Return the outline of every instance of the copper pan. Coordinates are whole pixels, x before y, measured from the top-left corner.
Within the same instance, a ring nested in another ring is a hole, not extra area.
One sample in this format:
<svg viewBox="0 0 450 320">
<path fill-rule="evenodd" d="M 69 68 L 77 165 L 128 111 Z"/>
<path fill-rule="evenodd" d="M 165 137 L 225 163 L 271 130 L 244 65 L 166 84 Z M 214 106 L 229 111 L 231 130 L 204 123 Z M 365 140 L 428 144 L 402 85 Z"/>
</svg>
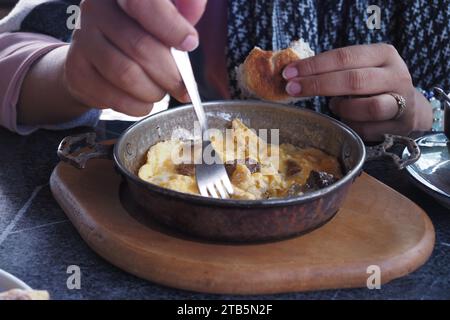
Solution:
<svg viewBox="0 0 450 320">
<path fill-rule="evenodd" d="M 156 114 L 137 122 L 122 134 L 112 150 L 96 142 L 94 134 L 66 138 L 62 142 L 58 151 L 60 158 L 80 168 L 85 167 L 87 159 L 112 156 L 118 171 L 123 176 L 123 187 L 140 214 L 155 220 L 171 230 L 175 230 L 184 234 L 208 240 L 232 242 L 256 242 L 278 240 L 309 232 L 329 221 L 338 212 L 353 182 L 360 174 L 365 161 L 381 157 L 391 157 L 400 169 L 416 161 L 421 154 L 413 139 L 388 135 L 384 143 L 374 147 L 365 147 L 359 136 L 351 129 L 337 120 L 315 112 L 285 105 L 255 101 L 218 101 L 205 104 L 210 128 L 225 128 L 233 118 L 240 118 L 249 127 L 255 129 L 279 129 L 280 142 L 288 142 L 298 146 L 310 146 L 318 148 L 338 158 L 345 173 L 344 177 L 334 184 L 326 188 L 299 196 L 287 198 L 250 201 L 213 199 L 169 190 L 146 182 L 138 178 L 137 171 L 143 163 L 149 147 L 162 140 L 170 139 L 174 129 L 181 128 L 193 132 L 196 118 L 192 105 L 188 105 Z M 409 149 L 411 156 L 407 159 L 401 159 L 385 150 L 396 143 L 404 144 Z M 85 139 L 91 151 L 73 155 L 73 144 Z"/>
</svg>

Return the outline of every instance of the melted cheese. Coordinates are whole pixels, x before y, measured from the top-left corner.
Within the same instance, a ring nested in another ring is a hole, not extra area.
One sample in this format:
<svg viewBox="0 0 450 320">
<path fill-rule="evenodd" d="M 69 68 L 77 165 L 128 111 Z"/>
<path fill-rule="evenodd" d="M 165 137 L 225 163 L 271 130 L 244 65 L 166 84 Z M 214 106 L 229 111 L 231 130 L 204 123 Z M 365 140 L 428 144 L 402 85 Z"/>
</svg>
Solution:
<svg viewBox="0 0 450 320">
<path fill-rule="evenodd" d="M 236 160 L 251 159 L 259 164 L 261 170 L 252 173 L 245 164 L 237 164 L 235 169 L 230 178 L 235 190 L 232 198 L 251 200 L 268 198 L 285 197 L 293 184 L 305 185 L 311 171 L 323 171 L 333 175 L 337 178 L 341 178 L 342 174 L 337 159 L 318 149 L 312 148 L 301 148 L 288 144 L 282 144 L 278 146 L 267 144 L 239 120 L 235 119 L 232 123 L 231 135 L 213 135 L 211 140 L 215 150 L 226 163 L 230 163 Z M 146 164 L 141 167 L 138 174 L 141 179 L 159 186 L 186 193 L 199 194 L 194 176 L 180 174 L 177 170 L 178 161 L 190 162 L 185 159 L 199 158 L 201 152 L 195 152 L 195 156 L 186 153 L 186 143 L 179 140 L 170 140 L 157 143 L 148 151 Z M 289 174 L 289 165 L 294 165 L 299 168 L 295 174 Z"/>
</svg>

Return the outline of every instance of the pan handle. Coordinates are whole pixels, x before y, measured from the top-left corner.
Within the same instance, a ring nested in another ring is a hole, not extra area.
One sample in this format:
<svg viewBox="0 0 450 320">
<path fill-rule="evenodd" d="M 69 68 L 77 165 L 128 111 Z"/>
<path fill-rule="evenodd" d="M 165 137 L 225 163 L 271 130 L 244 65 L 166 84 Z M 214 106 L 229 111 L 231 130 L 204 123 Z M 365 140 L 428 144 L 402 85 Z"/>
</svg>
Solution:
<svg viewBox="0 0 450 320">
<path fill-rule="evenodd" d="M 384 142 L 376 146 L 366 147 L 366 161 L 369 161 L 387 157 L 391 158 L 397 167 L 397 168 L 401 170 L 410 165 L 414 163 L 420 158 L 421 152 L 419 147 L 415 140 L 407 137 L 400 136 L 388 134 L 384 134 L 385 139 Z M 408 150 L 410 154 L 408 158 L 402 158 L 395 154 L 387 151 L 392 147 L 397 144 L 405 146 Z"/>
<path fill-rule="evenodd" d="M 79 169 L 83 169 L 86 167 L 86 163 L 91 159 L 113 159 L 113 151 L 114 145 L 107 145 L 96 142 L 96 133 L 91 132 L 83 134 L 71 136 L 69 136 L 63 139 L 58 147 L 57 154 L 61 161 L 68 163 Z M 87 149 L 80 152 L 80 149 Z"/>
</svg>

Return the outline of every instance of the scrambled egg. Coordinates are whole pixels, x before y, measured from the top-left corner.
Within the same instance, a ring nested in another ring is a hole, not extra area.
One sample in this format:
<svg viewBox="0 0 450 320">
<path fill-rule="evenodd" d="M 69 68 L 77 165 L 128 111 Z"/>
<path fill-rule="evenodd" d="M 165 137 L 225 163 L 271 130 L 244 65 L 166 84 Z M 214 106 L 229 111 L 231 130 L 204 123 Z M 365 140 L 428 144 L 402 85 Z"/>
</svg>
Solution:
<svg viewBox="0 0 450 320">
<path fill-rule="evenodd" d="M 211 141 L 215 150 L 224 162 L 234 188 L 233 199 L 241 199 L 250 200 L 285 197 L 300 194 L 306 191 L 313 172 L 323 174 L 328 177 L 332 177 L 334 182 L 343 176 L 337 159 L 318 149 L 312 148 L 301 148 L 288 144 L 274 145 L 268 144 L 257 136 L 255 132 L 247 127 L 239 120 L 235 118 L 232 122 L 231 134 L 212 134 Z M 170 140 L 157 143 L 149 149 L 147 156 L 147 162 L 140 169 L 138 174 L 141 179 L 162 187 L 186 193 L 199 194 L 195 178 L 194 160 L 201 160 L 201 147 L 189 142 L 178 140 Z"/>
</svg>

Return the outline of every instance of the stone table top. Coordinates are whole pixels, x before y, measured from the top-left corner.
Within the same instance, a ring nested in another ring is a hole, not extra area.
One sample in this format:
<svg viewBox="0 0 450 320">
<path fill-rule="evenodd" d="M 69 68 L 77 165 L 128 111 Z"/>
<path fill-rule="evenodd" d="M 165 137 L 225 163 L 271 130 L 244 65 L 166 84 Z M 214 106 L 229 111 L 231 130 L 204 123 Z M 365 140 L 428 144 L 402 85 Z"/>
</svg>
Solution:
<svg viewBox="0 0 450 320">
<path fill-rule="evenodd" d="M 41 131 L 26 137 L 21 137 L 0 128 L 0 268 L 13 274 L 34 288 L 48 290 L 54 299 L 231 299 L 235 298 L 264 299 L 450 299 L 450 212 L 412 184 L 405 172 L 399 172 L 387 163 L 383 161 L 372 162 L 366 165 L 365 171 L 390 186 L 414 201 L 428 213 L 436 229 L 436 243 L 432 256 L 423 267 L 409 275 L 386 284 L 379 290 L 353 289 L 257 296 L 231 296 L 194 293 L 165 287 L 138 278 L 122 271 L 108 263 L 91 250 L 80 237 L 52 196 L 49 186 L 49 178 L 53 169 L 58 162 L 56 155 L 57 146 L 64 136 L 84 132 L 90 129 L 78 129 L 59 132 Z M 96 129 L 100 140 L 117 137 L 131 122 L 101 121 Z M 69 276 L 66 269 L 71 265 L 78 265 L 81 270 L 81 289 L 69 290 L 66 283 Z"/>
</svg>

